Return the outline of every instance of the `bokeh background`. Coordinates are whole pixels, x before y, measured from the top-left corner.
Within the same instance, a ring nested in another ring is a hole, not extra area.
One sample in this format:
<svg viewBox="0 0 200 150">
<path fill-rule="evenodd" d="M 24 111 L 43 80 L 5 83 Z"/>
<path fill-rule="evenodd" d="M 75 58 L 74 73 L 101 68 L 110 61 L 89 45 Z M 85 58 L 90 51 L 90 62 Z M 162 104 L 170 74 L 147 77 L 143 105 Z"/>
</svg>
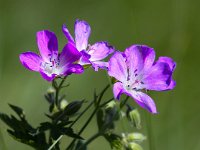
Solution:
<svg viewBox="0 0 200 150">
<path fill-rule="evenodd" d="M 156 102 L 159 114 L 155 115 L 150 115 L 143 110 L 139 109 L 142 115 L 143 125 L 142 131 L 148 138 L 143 144 L 144 149 L 147 150 L 150 142 L 154 150 L 200 150 L 200 91 L 199 85 L 200 69 L 200 22 L 199 11 L 200 1 L 195 0 L 117 0 L 35 0 L 0 0 L 0 112 L 12 113 L 7 104 L 10 103 L 23 107 L 31 123 L 36 126 L 42 121 L 47 119 L 43 114 L 49 109 L 43 96 L 47 89 L 51 84 L 43 80 L 38 73 L 31 72 L 23 68 L 19 61 L 18 57 L 20 53 L 28 50 L 38 51 L 35 38 L 36 31 L 48 29 L 56 33 L 59 40 L 59 48 L 62 49 L 66 41 L 61 31 L 61 27 L 63 23 L 67 24 L 73 34 L 73 25 L 76 18 L 87 20 L 92 28 L 92 33 L 90 39 L 90 43 L 97 41 L 104 40 L 108 41 L 119 50 L 123 50 L 130 45 L 138 43 L 145 44 L 155 48 L 157 56 L 170 56 L 177 62 L 177 66 L 174 77 L 177 82 L 177 86 L 173 91 L 161 92 L 149 92 Z M 85 98 L 91 100 L 94 89 L 100 90 L 107 84 L 108 80 L 106 72 L 102 71 L 97 73 L 90 69 L 82 75 L 75 75 L 70 77 L 68 81 L 72 85 L 63 91 L 67 96 L 68 101 Z M 15 141 L 6 133 L 6 127 L 0 120 L 0 149 L 13 150 L 31 150 L 31 148 Z M 89 147 L 91 150 L 110 149 L 109 145 L 105 142 L 103 138 L 99 138 Z M 93 123 L 87 131 L 82 134 L 87 137 L 95 132 L 96 128 Z M 131 128 L 122 126 L 119 130 L 130 132 Z M 70 139 L 65 138 L 61 141 L 65 147 Z M 112 96 L 111 88 L 107 95 Z M 133 106 L 136 103 L 132 102 Z"/>
</svg>

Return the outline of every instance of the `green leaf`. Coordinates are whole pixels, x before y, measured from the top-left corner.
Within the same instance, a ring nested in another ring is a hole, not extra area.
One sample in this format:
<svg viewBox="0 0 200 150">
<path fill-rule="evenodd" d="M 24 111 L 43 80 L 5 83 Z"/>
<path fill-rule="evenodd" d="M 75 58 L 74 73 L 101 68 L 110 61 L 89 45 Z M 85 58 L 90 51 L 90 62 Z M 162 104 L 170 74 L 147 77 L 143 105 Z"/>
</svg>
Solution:
<svg viewBox="0 0 200 150">
<path fill-rule="evenodd" d="M 64 128 L 61 130 L 63 134 L 68 135 L 66 136 L 72 137 L 78 139 L 82 139 L 83 141 L 83 138 L 77 134 L 75 133 L 74 132 L 72 128 L 68 127 L 66 128 Z"/>
<path fill-rule="evenodd" d="M 21 119 L 24 119 L 25 117 L 25 115 L 23 109 L 17 106 L 10 104 L 8 105 L 10 106 L 12 110 L 14 110 Z"/>
<path fill-rule="evenodd" d="M 68 104 L 64 110 L 64 115 L 70 116 L 73 115 L 79 111 L 84 101 L 84 100 L 80 101 L 74 101 Z"/>
</svg>

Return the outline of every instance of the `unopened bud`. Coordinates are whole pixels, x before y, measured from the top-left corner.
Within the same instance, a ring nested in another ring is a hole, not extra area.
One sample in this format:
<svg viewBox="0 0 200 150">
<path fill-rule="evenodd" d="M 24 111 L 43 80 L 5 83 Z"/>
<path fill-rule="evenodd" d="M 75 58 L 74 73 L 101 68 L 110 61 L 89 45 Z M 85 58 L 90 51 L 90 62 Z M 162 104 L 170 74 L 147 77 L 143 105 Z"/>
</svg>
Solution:
<svg viewBox="0 0 200 150">
<path fill-rule="evenodd" d="M 140 142 L 141 142 L 147 138 L 142 134 L 140 133 L 129 133 L 127 136 L 127 140 L 131 142 L 135 141 Z"/>
<path fill-rule="evenodd" d="M 62 99 L 60 103 L 60 107 L 63 111 L 65 108 L 69 103 L 67 102 L 68 101 L 64 99 L 63 100 Z"/>
<path fill-rule="evenodd" d="M 139 144 L 132 142 L 128 144 L 128 148 L 131 150 L 143 150 L 143 149 Z"/>
<path fill-rule="evenodd" d="M 106 105 L 106 109 L 113 108 L 116 104 L 116 102 L 114 100 L 110 102 Z"/>
<path fill-rule="evenodd" d="M 51 88 L 48 88 L 47 92 L 48 94 L 55 93 L 55 89 L 53 87 L 49 87 Z"/>
<path fill-rule="evenodd" d="M 128 118 L 129 118 L 131 122 L 133 122 L 136 128 L 139 129 L 141 128 L 141 120 L 140 115 L 137 109 L 135 109 L 131 110 L 128 114 Z"/>
</svg>

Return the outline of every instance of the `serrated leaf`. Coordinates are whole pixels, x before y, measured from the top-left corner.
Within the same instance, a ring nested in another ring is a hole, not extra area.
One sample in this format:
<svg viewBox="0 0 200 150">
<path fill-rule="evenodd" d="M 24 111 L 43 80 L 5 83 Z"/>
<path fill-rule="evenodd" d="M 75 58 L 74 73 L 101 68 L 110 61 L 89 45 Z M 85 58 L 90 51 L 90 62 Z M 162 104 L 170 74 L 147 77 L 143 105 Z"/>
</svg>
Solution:
<svg viewBox="0 0 200 150">
<path fill-rule="evenodd" d="M 17 106 L 10 104 L 9 103 L 10 108 L 15 111 L 20 118 L 24 119 L 25 117 L 25 115 L 23 109 Z"/>
<path fill-rule="evenodd" d="M 77 134 L 75 133 L 74 132 L 72 128 L 63 128 L 62 131 L 62 133 L 70 137 L 72 137 L 78 139 L 82 139 L 83 141 L 83 138 Z"/>
</svg>

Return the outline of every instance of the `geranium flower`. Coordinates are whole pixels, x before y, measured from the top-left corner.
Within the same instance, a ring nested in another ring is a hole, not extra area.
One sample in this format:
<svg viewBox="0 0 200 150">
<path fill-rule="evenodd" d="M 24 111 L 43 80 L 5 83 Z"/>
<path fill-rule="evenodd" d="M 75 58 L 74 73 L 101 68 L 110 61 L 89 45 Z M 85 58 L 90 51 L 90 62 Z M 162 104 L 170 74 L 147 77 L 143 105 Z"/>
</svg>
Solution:
<svg viewBox="0 0 200 150">
<path fill-rule="evenodd" d="M 176 64 L 171 58 L 167 57 L 159 57 L 158 61 L 154 62 L 155 58 L 155 54 L 154 49 L 144 45 L 134 45 L 126 49 L 124 53 L 120 52 L 116 52 L 111 58 L 109 62 L 109 67 L 108 74 L 118 80 L 113 87 L 114 98 L 119 99 L 121 94 L 124 93 L 127 95 L 132 97 L 139 105 L 147 110 L 152 113 L 157 113 L 156 106 L 153 100 L 143 91 L 150 90 L 160 91 L 173 89 L 175 86 L 175 82 L 172 78 L 172 74 L 175 68 Z"/>
<path fill-rule="evenodd" d="M 63 32 L 66 37 L 68 40 L 68 42 L 75 46 L 80 53 L 81 51 L 82 56 L 79 61 L 79 64 L 84 65 L 86 65 L 91 64 L 95 70 L 96 71 L 98 71 L 98 68 L 106 69 L 108 67 L 108 63 L 101 60 L 105 59 L 109 54 L 110 54 L 114 52 L 114 48 L 104 41 L 98 42 L 92 45 L 93 46 L 88 45 L 88 39 L 90 35 L 91 31 L 91 29 L 89 25 L 86 21 L 80 20 L 76 20 L 75 25 L 75 41 L 73 38 L 67 28 L 66 25 L 63 25 Z"/>
<path fill-rule="evenodd" d="M 81 55 L 79 51 L 70 43 L 66 44 L 60 54 L 58 52 L 58 42 L 56 36 L 53 32 L 46 30 L 41 31 L 37 32 L 37 43 L 40 53 L 41 56 L 33 52 L 25 52 L 20 54 L 20 60 L 24 67 L 32 71 L 40 72 L 43 78 L 49 81 L 52 81 L 55 77 L 60 76 L 64 76 L 69 75 L 73 73 L 77 73 L 78 74 L 83 72 L 83 68 L 82 66 L 78 64 L 74 64 L 74 62 L 80 59 Z"/>
</svg>

